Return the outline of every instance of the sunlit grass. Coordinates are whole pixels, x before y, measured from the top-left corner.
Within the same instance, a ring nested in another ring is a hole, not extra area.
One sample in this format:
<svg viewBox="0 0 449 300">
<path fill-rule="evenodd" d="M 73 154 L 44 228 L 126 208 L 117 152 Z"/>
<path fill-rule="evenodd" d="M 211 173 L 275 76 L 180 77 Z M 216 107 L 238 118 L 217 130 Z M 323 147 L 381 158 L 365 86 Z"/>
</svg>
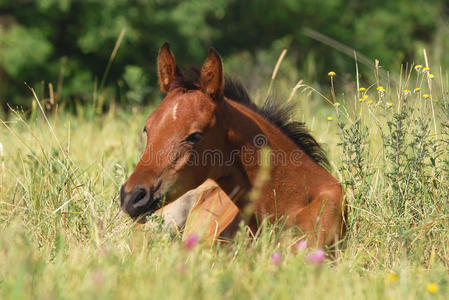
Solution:
<svg viewBox="0 0 449 300">
<path fill-rule="evenodd" d="M 197 243 L 183 244 L 179 236 L 172 236 L 156 225 L 137 227 L 119 211 L 118 190 L 137 162 L 143 145 L 139 135 L 146 116 L 151 112 L 152 107 L 140 108 L 133 114 L 121 110 L 95 117 L 77 116 L 61 113 L 51 118 L 48 125 L 38 110 L 32 120 L 25 120 L 20 113 L 13 112 L 0 129 L 0 142 L 3 146 L 4 158 L 0 155 L 0 299 L 43 298 L 188 298 L 352 298 L 448 298 L 449 224 L 448 184 L 449 168 L 448 142 L 449 138 L 447 84 L 420 65 L 404 70 L 398 81 L 377 77 L 376 81 L 349 93 L 334 81 L 339 75 L 331 71 L 332 87 L 321 94 L 334 101 L 327 101 L 304 84 L 300 84 L 294 94 L 284 91 L 298 106 L 297 119 L 307 122 L 315 137 L 325 144 L 335 176 L 344 182 L 348 207 L 348 231 L 333 257 L 327 256 L 321 265 L 321 255 L 296 246 L 296 240 L 279 234 L 273 226 L 266 225 L 257 239 L 250 239 L 244 227 L 232 243 L 210 247 Z"/>
</svg>

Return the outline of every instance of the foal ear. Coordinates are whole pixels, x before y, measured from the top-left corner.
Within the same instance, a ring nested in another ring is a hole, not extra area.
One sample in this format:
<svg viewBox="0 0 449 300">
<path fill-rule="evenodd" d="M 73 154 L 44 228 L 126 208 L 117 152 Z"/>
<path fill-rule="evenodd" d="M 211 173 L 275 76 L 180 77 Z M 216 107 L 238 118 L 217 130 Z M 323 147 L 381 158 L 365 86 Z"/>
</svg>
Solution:
<svg viewBox="0 0 449 300">
<path fill-rule="evenodd" d="M 209 95 L 212 99 L 217 100 L 223 96 L 224 82 L 223 66 L 221 58 L 217 51 L 211 47 L 209 50 L 208 56 L 202 67 L 200 77 L 201 88 L 203 92 Z"/>
<path fill-rule="evenodd" d="M 176 64 L 175 58 L 169 47 L 169 43 L 165 42 L 158 52 L 157 65 L 158 76 L 160 88 L 162 92 L 168 92 L 171 83 L 177 76 L 182 76 Z"/>
</svg>

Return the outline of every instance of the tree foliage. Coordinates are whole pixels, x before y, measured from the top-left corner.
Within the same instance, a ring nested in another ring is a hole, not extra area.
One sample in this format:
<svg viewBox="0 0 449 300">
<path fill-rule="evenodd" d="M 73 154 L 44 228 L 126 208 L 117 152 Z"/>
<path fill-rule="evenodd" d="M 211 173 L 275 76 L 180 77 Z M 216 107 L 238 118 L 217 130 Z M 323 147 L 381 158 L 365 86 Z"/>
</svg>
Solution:
<svg viewBox="0 0 449 300">
<path fill-rule="evenodd" d="M 387 65 L 413 59 L 417 49 L 424 45 L 437 44 L 442 53 L 449 47 L 448 42 L 440 38 L 448 33 L 446 20 L 448 7 L 444 0 L 401 0 L 391 1 L 325 0 L 321 1 L 299 0 L 217 0 L 211 1 L 189 0 L 184 1 L 170 0 L 0 0 L 0 103 L 5 104 L 28 106 L 26 82 L 45 94 L 47 83 L 52 83 L 60 100 L 68 103 L 73 100 L 90 101 L 95 93 L 120 32 L 125 28 L 126 34 L 114 60 L 106 81 L 107 101 L 140 103 L 151 100 L 157 93 L 154 63 L 158 48 L 165 41 L 170 41 L 179 63 L 200 63 L 210 45 L 214 45 L 227 58 L 245 51 L 252 53 L 262 49 L 270 49 L 279 41 L 293 53 L 298 69 L 302 69 L 307 60 L 313 59 L 317 71 L 325 71 L 331 66 L 346 66 L 351 60 L 335 50 L 304 35 L 304 29 L 309 28 L 333 38 L 356 49 L 370 58 L 377 58 Z"/>
</svg>

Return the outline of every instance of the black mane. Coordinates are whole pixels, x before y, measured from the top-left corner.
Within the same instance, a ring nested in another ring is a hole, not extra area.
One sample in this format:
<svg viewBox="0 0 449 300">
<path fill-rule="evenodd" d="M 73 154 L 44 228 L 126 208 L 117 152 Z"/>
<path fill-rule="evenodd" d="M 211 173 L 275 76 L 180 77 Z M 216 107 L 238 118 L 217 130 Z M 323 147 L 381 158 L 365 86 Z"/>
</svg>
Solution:
<svg viewBox="0 0 449 300">
<path fill-rule="evenodd" d="M 310 133 L 304 122 L 290 121 L 296 106 L 292 103 L 280 103 L 272 98 L 268 98 L 261 107 L 252 102 L 246 90 L 243 86 L 240 81 L 227 77 L 225 79 L 224 96 L 249 108 L 262 116 L 276 126 L 294 142 L 299 147 L 316 162 L 327 169 L 330 166 L 324 150 L 321 146 Z M 197 84 L 199 77 L 199 72 L 196 70 L 190 70 L 184 78 L 176 83 L 177 86 L 182 86 L 188 89 L 199 89 Z"/>
</svg>

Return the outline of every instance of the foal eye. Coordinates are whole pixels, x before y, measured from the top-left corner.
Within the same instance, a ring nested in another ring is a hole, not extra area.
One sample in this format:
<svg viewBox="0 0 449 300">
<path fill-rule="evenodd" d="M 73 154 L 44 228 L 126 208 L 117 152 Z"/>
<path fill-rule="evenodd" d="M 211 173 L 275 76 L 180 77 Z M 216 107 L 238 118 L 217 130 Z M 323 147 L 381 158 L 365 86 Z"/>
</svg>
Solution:
<svg viewBox="0 0 449 300">
<path fill-rule="evenodd" d="M 189 135 L 185 140 L 186 142 L 191 143 L 193 144 L 199 142 L 202 137 L 202 133 L 198 132 L 196 132 L 194 133 Z"/>
</svg>

